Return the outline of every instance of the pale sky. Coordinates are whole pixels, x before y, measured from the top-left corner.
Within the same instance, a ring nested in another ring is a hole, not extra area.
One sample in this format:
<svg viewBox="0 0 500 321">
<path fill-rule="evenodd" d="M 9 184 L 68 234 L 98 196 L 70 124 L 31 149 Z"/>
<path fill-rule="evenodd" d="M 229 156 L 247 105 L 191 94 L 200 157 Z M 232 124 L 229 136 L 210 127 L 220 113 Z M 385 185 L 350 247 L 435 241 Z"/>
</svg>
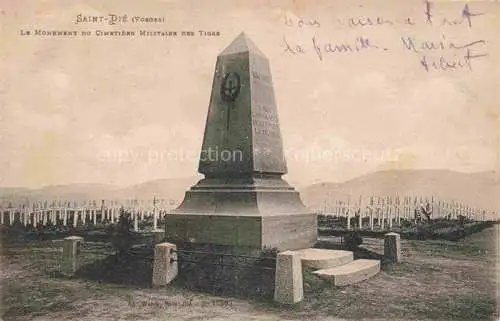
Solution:
<svg viewBox="0 0 500 321">
<path fill-rule="evenodd" d="M 159 178 L 190 177 L 196 174 L 217 55 L 243 30 L 270 61 L 280 123 L 288 164 L 288 179 L 305 184 L 321 181 L 342 181 L 379 169 L 447 169 L 465 172 L 499 170 L 500 128 L 500 46 L 498 38 L 500 27 L 500 2 L 478 1 L 469 3 L 468 12 L 478 15 L 453 26 L 442 24 L 443 20 L 461 20 L 465 2 L 433 2 L 431 6 L 432 25 L 426 22 L 425 5 L 422 1 L 374 1 L 367 2 L 337 1 L 263 1 L 236 5 L 231 1 L 127 1 L 87 2 L 51 1 L 2 1 L 0 7 L 1 32 L 0 49 L 0 186 L 18 186 L 37 187 L 45 185 L 90 182 L 126 185 Z M 95 30 L 138 30 L 195 31 L 193 37 L 97 37 Z M 472 55 L 488 55 L 470 60 L 472 71 L 466 67 L 445 71 L 432 69 L 432 61 L 460 59 L 464 64 L 467 47 Z M 77 14 L 88 16 L 128 15 L 128 22 L 111 26 L 105 23 L 75 24 Z M 91 30 L 92 35 L 72 38 L 22 35 L 37 30 Z M 326 53 L 325 45 L 343 43 L 369 46 L 352 53 Z M 348 27 L 348 17 L 372 17 L 372 21 L 390 21 L 377 26 Z M 129 20 L 134 16 L 165 17 L 165 23 L 134 23 Z M 420 50 L 423 41 L 443 42 L 445 49 Z M 405 49 L 401 37 L 413 37 L 418 53 Z M 220 36 L 204 37 L 197 30 L 219 31 Z M 287 53 L 285 40 L 295 51 L 300 44 L 304 53 Z M 299 26 L 300 18 L 317 24 Z M 430 71 L 419 62 L 425 54 Z M 407 17 L 412 17 L 413 27 L 404 23 Z M 314 44 L 321 48 L 321 60 Z"/>
</svg>

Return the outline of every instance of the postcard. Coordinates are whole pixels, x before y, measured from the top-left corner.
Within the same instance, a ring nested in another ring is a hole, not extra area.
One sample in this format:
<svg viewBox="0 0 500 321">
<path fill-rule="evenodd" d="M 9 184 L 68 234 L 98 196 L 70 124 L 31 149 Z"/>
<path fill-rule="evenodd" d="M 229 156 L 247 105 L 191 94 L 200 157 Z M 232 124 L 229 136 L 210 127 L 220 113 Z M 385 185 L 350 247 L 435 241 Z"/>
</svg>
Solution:
<svg viewBox="0 0 500 321">
<path fill-rule="evenodd" d="M 500 203 L 500 3 L 496 1 L 396 1 L 288 0 L 243 2 L 207 0 L 116 1 L 0 1 L 1 38 L 0 43 L 0 150 L 1 320 L 495 320 L 499 317 L 497 268 Z"/>
</svg>

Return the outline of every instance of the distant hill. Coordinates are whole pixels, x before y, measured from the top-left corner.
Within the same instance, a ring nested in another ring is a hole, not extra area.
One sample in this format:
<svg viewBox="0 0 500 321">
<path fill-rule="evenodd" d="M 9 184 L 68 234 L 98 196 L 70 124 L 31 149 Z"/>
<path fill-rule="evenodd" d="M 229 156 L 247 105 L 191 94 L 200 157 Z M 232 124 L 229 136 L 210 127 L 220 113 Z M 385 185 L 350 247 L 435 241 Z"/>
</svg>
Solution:
<svg viewBox="0 0 500 321">
<path fill-rule="evenodd" d="M 500 211 L 500 174 L 493 172 L 463 173 L 446 170 L 391 170 L 375 172 L 340 183 L 330 182 L 319 183 L 300 188 L 301 196 L 305 204 L 312 208 L 322 208 L 326 200 L 346 200 L 349 196 L 356 201 L 361 196 L 377 196 L 406 195 L 428 197 L 434 196 L 448 201 L 455 200 L 472 206 Z M 182 201 L 184 192 L 198 181 L 200 177 L 160 179 L 125 187 L 103 184 L 74 184 L 43 187 L 39 189 L 15 188 L 0 188 L 0 202 L 5 203 L 11 201 L 23 202 L 27 199 L 32 200 L 47 200 L 56 199 L 78 201 L 108 199 L 129 199 L 152 200 L 154 196 L 168 200 Z"/>
<path fill-rule="evenodd" d="M 31 190 L 27 188 L 17 187 L 2 187 L 4 188 L 0 188 L 0 198 L 4 197 L 8 198 L 9 197 L 13 197 L 20 194 L 30 191 Z"/>
<path fill-rule="evenodd" d="M 138 184 L 126 187 L 125 188 L 112 185 L 102 184 L 75 184 L 48 186 L 38 189 L 16 188 L 0 188 L 0 203 L 6 204 L 11 201 L 15 203 L 29 201 L 61 200 L 68 201 L 109 200 L 128 200 L 132 199 L 145 200 L 152 200 L 153 197 L 177 200 L 182 200 L 185 190 L 196 183 L 199 178 L 193 176 L 192 178 L 166 179 L 161 179 Z"/>
<path fill-rule="evenodd" d="M 118 190 L 113 191 L 112 193 L 108 194 L 110 199 L 134 199 L 151 200 L 155 197 L 174 200 L 182 200 L 184 196 L 185 191 L 195 184 L 201 178 L 197 177 L 192 177 L 188 178 L 182 178 L 160 179 L 146 182 L 134 185 Z"/>
<path fill-rule="evenodd" d="M 342 183 L 331 183 L 327 182 L 311 185 L 301 190 L 301 197 L 306 205 L 315 208 L 322 208 L 326 199 L 333 200 L 345 200 L 349 197 L 355 201 L 361 196 L 402 196 L 406 195 L 428 197 L 434 196 L 447 201 L 455 200 L 472 206 L 500 211 L 500 174 L 493 172 L 463 173 L 446 170 L 390 170 L 371 173 Z"/>
<path fill-rule="evenodd" d="M 10 202 L 18 203 L 19 202 L 23 203 L 27 201 L 41 201 L 58 199 L 62 200 L 81 201 L 93 200 L 100 199 L 101 195 L 107 195 L 112 191 L 118 190 L 119 188 L 113 185 L 101 184 L 87 184 L 75 183 L 77 184 L 57 185 L 52 185 L 43 187 L 38 189 L 18 188 L 0 188 L 0 202 L 4 204 Z"/>
</svg>

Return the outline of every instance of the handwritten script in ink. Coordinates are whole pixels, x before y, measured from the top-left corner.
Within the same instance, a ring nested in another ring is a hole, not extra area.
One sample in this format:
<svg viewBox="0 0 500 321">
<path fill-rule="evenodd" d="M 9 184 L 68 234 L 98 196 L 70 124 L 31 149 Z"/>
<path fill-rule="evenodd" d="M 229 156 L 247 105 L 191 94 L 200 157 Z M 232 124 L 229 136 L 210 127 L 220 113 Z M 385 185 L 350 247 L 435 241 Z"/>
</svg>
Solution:
<svg viewBox="0 0 500 321">
<path fill-rule="evenodd" d="M 461 5 L 459 9 L 453 11 L 453 16 L 445 16 L 434 12 L 435 4 L 429 1 L 425 1 L 419 16 L 409 16 L 394 18 L 379 16 L 338 17 L 332 19 L 337 28 L 348 30 L 335 40 L 329 40 L 319 35 L 325 33 L 325 25 L 320 18 L 306 19 L 286 16 L 284 22 L 287 27 L 294 31 L 309 30 L 313 33 L 308 41 L 295 41 L 285 35 L 282 37 L 280 45 L 283 49 L 283 54 L 291 56 L 314 54 L 321 62 L 329 56 L 354 54 L 358 55 L 371 52 L 383 52 L 388 54 L 398 51 L 415 57 L 415 63 L 428 72 L 462 70 L 473 71 L 475 63 L 488 55 L 487 50 L 487 40 L 475 35 L 471 37 L 476 19 L 480 19 L 486 13 L 473 11 L 470 4 Z M 401 27 L 398 36 L 389 43 L 384 43 L 388 39 L 379 39 L 372 35 L 368 36 L 367 30 L 383 27 Z M 445 33 L 447 28 L 461 28 L 467 30 L 466 40 L 454 38 L 450 40 Z M 418 27 L 432 28 L 432 36 L 420 35 Z M 359 32 L 356 36 L 349 38 L 353 31 Z M 332 22 L 330 17 L 328 22 Z"/>
</svg>

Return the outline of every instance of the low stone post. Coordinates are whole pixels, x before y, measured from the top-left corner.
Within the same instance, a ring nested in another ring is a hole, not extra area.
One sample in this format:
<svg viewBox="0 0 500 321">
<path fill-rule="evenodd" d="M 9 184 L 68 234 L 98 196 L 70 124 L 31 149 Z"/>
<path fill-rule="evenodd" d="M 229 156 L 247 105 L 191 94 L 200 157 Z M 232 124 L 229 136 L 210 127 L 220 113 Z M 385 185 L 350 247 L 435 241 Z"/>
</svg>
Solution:
<svg viewBox="0 0 500 321">
<path fill-rule="evenodd" d="M 400 234 L 396 233 L 386 233 L 384 239 L 384 258 L 388 260 L 389 262 L 394 263 L 399 263 L 402 261 L 401 258 L 401 251 Z"/>
<path fill-rule="evenodd" d="M 82 237 L 75 236 L 71 236 L 65 238 L 63 242 L 63 252 L 61 272 L 67 276 L 72 276 L 76 272 L 79 267 L 78 252 L 78 247 L 83 240 Z"/>
<path fill-rule="evenodd" d="M 156 245 L 154 255 L 153 274 L 153 278 L 152 283 L 153 287 L 158 287 L 167 285 L 177 276 L 178 272 L 178 266 L 176 249 L 177 249 L 175 244 L 168 243 L 164 242 Z"/>
<path fill-rule="evenodd" d="M 286 251 L 278 254 L 276 264 L 275 283 L 274 300 L 282 304 L 294 304 L 303 301 L 303 280 L 301 259 L 298 253 L 291 251 Z"/>
</svg>

